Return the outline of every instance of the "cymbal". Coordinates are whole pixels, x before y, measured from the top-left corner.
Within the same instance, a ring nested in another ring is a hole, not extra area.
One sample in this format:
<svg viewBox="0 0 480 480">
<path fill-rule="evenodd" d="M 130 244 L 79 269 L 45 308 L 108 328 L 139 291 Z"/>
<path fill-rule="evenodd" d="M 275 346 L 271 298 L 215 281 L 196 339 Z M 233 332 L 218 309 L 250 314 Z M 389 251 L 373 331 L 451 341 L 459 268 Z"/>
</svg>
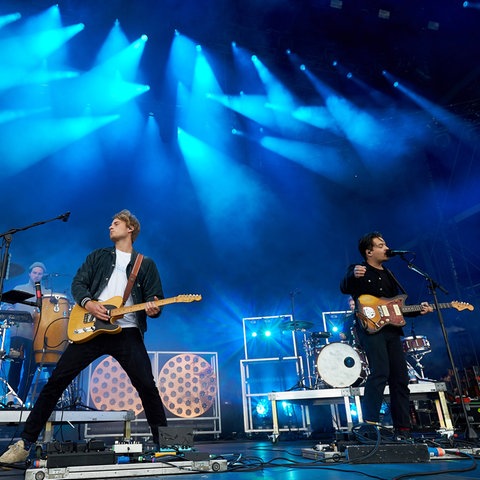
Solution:
<svg viewBox="0 0 480 480">
<path fill-rule="evenodd" d="M 314 332 L 310 335 L 315 338 L 325 338 L 323 339 L 330 338 L 332 335 L 332 333 L 328 332 Z"/>
<path fill-rule="evenodd" d="M 10 262 L 9 268 L 7 269 L 8 277 L 9 278 L 15 277 L 24 273 L 25 269 L 25 268 L 18 264 Z M 0 272 L 2 267 L 2 263 L 0 261 Z"/>
<path fill-rule="evenodd" d="M 285 321 L 281 323 L 281 325 L 284 330 L 292 330 L 290 331 L 299 330 L 307 330 L 311 328 L 314 325 L 313 322 L 301 321 Z"/>
</svg>

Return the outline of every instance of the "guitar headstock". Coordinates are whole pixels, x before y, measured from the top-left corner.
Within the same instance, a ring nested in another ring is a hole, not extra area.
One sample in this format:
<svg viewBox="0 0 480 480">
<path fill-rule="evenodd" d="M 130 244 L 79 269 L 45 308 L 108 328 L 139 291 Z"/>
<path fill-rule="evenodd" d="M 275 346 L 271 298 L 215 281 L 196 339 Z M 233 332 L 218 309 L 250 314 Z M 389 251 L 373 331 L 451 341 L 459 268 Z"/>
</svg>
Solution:
<svg viewBox="0 0 480 480">
<path fill-rule="evenodd" d="M 467 309 L 470 311 L 472 311 L 474 310 L 474 306 L 470 304 L 465 302 L 453 301 L 451 303 L 452 307 L 460 311 Z"/>
<path fill-rule="evenodd" d="M 202 300 L 202 296 L 199 294 L 183 294 L 175 297 L 177 302 L 182 302 L 187 303 L 195 301 L 200 301 Z"/>
</svg>

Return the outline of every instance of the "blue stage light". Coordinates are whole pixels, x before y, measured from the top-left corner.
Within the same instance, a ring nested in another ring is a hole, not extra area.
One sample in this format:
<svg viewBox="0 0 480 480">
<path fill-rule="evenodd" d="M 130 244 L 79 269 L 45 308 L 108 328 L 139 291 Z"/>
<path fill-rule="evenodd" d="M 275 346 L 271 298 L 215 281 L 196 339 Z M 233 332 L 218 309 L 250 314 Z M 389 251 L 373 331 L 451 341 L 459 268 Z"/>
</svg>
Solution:
<svg viewBox="0 0 480 480">
<path fill-rule="evenodd" d="M 255 407 L 255 411 L 259 417 L 265 417 L 269 414 L 270 406 L 268 399 L 263 398 L 259 400 Z"/>
</svg>

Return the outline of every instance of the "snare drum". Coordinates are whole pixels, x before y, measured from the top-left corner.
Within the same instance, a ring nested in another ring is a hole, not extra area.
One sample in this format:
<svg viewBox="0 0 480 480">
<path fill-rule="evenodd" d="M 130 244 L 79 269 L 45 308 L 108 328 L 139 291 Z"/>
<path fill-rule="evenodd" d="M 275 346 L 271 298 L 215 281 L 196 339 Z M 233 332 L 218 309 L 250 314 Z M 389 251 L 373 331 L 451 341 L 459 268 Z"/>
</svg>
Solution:
<svg viewBox="0 0 480 480">
<path fill-rule="evenodd" d="M 363 354 L 346 343 L 334 342 L 323 347 L 318 355 L 316 362 L 317 373 L 322 380 L 333 388 L 352 386 L 359 386 L 365 381 L 367 374 L 367 361 Z"/>
<path fill-rule="evenodd" d="M 406 337 L 402 339 L 403 348 L 404 352 L 412 354 L 421 353 L 427 353 L 431 351 L 430 343 L 426 336 L 409 336 L 411 337 Z"/>
<path fill-rule="evenodd" d="M 41 315 L 34 319 L 34 356 L 36 364 L 56 364 L 68 345 L 67 329 L 70 312 L 70 305 L 66 295 L 54 293 L 43 295 L 42 302 Z"/>
</svg>

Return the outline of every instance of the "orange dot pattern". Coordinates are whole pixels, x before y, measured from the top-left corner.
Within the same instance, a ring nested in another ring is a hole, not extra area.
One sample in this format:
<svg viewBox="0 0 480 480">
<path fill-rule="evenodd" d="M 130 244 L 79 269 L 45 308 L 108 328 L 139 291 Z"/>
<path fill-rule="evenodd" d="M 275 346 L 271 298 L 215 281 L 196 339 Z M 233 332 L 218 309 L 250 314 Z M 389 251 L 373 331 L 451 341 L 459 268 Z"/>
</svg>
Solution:
<svg viewBox="0 0 480 480">
<path fill-rule="evenodd" d="M 107 410 L 111 411 L 126 410 L 133 410 L 137 416 L 143 411 L 143 407 L 137 391 L 133 386 L 128 376 L 117 360 L 110 356 L 104 359 L 95 369 L 90 380 L 90 393 L 91 399 L 96 408 L 103 411 Z"/>
<path fill-rule="evenodd" d="M 160 372 L 158 382 L 160 395 L 165 406 L 170 412 L 179 417 L 186 418 L 192 418 L 197 417 L 203 414 L 211 408 L 215 400 L 217 391 L 217 383 L 216 375 L 212 366 L 208 361 L 198 355 L 190 353 L 185 353 L 173 357 L 167 360 Z"/>
</svg>

